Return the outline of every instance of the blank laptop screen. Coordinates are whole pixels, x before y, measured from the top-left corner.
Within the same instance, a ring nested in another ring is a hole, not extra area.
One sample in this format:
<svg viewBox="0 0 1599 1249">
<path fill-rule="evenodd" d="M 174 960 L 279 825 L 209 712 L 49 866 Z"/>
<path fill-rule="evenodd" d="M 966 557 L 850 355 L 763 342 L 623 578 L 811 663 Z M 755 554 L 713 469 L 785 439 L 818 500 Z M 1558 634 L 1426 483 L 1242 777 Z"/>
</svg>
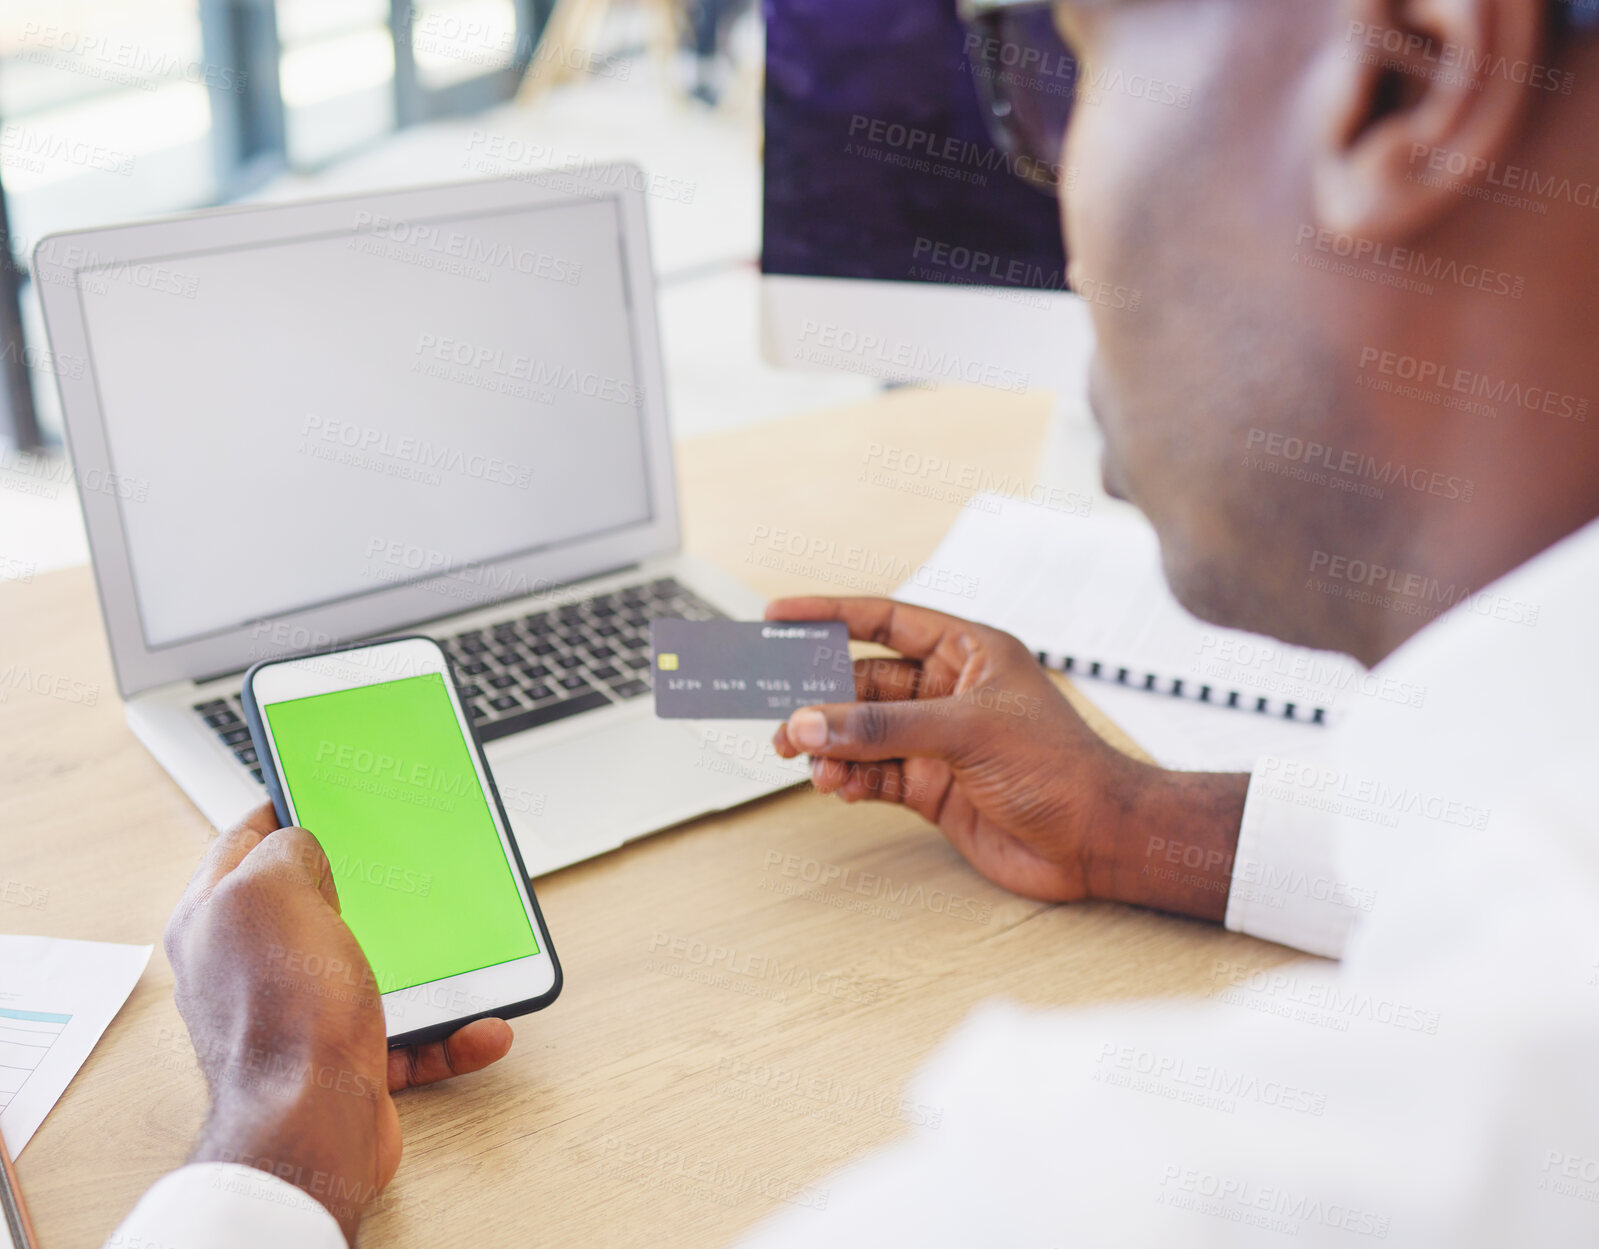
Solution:
<svg viewBox="0 0 1599 1249">
<path fill-rule="evenodd" d="M 441 220 L 393 221 L 353 208 L 349 230 L 81 271 L 80 294 L 146 644 L 159 648 L 451 571 L 468 580 L 484 563 L 643 523 L 651 518 L 642 403 L 617 206 L 602 198 Z"/>
</svg>

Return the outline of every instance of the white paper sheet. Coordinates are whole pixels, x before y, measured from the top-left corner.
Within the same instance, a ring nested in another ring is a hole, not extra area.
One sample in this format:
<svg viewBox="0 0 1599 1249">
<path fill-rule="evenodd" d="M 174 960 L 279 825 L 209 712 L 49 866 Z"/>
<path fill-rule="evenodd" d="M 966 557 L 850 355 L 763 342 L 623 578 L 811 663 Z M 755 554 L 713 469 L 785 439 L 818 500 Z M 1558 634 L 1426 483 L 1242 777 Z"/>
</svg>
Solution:
<svg viewBox="0 0 1599 1249">
<path fill-rule="evenodd" d="M 18 1156 L 88 1056 L 133 989 L 148 962 L 153 947 L 0 934 L 0 1130 L 13 1159 Z"/>
<path fill-rule="evenodd" d="M 1109 674 L 1124 666 L 1138 685 L 1146 674 L 1159 674 L 1161 689 L 1180 678 L 1188 692 L 1209 684 L 1218 702 L 1235 690 L 1247 707 L 1266 697 L 1273 714 L 1210 705 L 1089 678 L 1079 679 L 1079 688 L 1156 760 L 1169 768 L 1249 770 L 1261 755 L 1296 753 L 1321 740 L 1322 725 L 1283 719 L 1282 708 L 1291 701 L 1299 715 L 1318 706 L 1330 721 L 1376 689 L 1370 673 L 1346 656 L 1294 647 L 1262 636 L 1205 624 L 1184 611 L 1166 586 L 1154 533 L 1145 520 L 1127 510 L 1101 507 L 1088 517 L 990 493 L 973 499 L 928 562 L 898 591 L 898 598 L 1006 629 L 1036 651 L 1100 662 Z"/>
</svg>

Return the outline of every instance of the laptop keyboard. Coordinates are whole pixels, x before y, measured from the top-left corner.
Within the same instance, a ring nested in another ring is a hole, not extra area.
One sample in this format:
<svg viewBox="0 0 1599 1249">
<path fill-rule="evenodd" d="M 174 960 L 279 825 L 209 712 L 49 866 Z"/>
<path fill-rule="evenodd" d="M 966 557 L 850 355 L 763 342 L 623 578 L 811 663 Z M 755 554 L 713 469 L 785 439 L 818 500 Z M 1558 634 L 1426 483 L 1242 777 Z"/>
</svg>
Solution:
<svg viewBox="0 0 1599 1249">
<path fill-rule="evenodd" d="M 651 690 L 649 621 L 660 616 L 702 620 L 724 615 L 673 578 L 663 578 L 600 594 L 584 600 L 438 639 L 454 669 L 461 697 L 482 741 L 488 742 L 581 713 L 637 698 Z M 258 783 L 263 777 L 243 716 L 240 694 L 195 704 L 193 709 Z"/>
<path fill-rule="evenodd" d="M 250 772 L 255 781 L 264 784 L 262 774 L 243 714 L 241 694 L 234 694 L 227 698 L 214 699 L 195 705 L 193 709 L 216 734 L 221 741 Z"/>
<path fill-rule="evenodd" d="M 481 739 L 487 742 L 606 705 L 639 697 L 651 689 L 649 622 L 654 617 L 715 618 L 723 615 L 672 578 L 665 578 L 439 639 L 455 668 L 461 695 Z"/>
</svg>

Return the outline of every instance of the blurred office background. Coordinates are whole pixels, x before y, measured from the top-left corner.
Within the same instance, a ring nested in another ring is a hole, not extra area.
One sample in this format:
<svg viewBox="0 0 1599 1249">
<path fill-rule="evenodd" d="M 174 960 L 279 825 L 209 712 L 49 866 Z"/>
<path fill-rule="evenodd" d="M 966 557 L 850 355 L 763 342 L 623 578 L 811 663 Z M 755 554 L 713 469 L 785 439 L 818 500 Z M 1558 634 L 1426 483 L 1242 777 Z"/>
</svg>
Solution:
<svg viewBox="0 0 1599 1249">
<path fill-rule="evenodd" d="M 7 399 L 0 399 L 0 525 L 9 557 L 39 571 L 87 559 L 73 490 L 64 487 L 53 369 L 26 266 L 33 244 L 47 233 L 223 204 L 330 194 L 620 159 L 637 161 L 660 190 L 650 202 L 672 414 L 678 436 L 690 436 L 866 397 L 881 384 L 857 375 L 780 372 L 760 360 L 757 311 L 761 216 L 761 95 L 764 39 L 760 6 L 743 0 L 7 0 L 0 18 L 0 177 L 8 222 L 0 255 L 0 352 L 9 366 Z"/>
</svg>

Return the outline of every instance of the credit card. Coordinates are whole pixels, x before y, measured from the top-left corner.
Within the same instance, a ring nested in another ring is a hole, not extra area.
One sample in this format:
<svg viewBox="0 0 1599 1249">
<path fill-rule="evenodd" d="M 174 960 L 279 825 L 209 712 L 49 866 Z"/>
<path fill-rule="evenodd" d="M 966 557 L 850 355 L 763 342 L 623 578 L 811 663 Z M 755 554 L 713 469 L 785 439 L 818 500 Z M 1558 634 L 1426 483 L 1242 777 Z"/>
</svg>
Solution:
<svg viewBox="0 0 1599 1249">
<path fill-rule="evenodd" d="M 855 687 L 846 626 L 839 622 L 752 622 L 658 618 L 651 623 L 653 681 L 656 716 L 675 719 L 786 719 L 791 712 L 803 706 L 855 700 Z"/>
</svg>

